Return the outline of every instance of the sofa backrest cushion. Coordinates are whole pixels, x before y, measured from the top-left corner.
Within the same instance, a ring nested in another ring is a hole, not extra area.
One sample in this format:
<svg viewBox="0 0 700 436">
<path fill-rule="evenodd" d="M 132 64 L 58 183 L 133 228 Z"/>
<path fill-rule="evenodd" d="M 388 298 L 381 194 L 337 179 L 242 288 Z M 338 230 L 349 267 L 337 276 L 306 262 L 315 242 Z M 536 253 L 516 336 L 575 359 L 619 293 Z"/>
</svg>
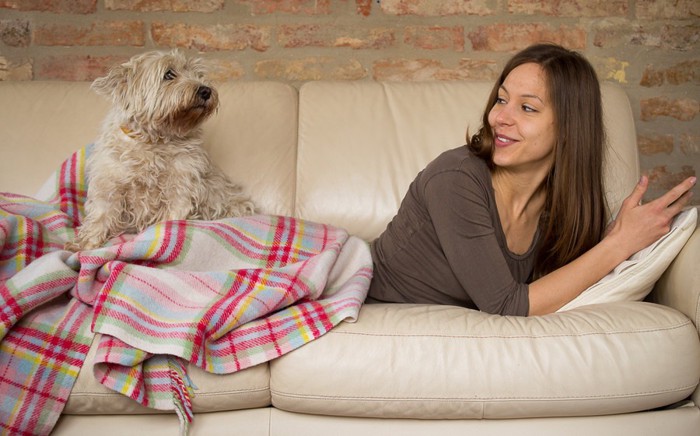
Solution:
<svg viewBox="0 0 700 436">
<path fill-rule="evenodd" d="M 243 185 L 263 213 L 286 215 L 292 215 L 295 184 L 298 92 L 290 86 L 273 82 L 230 82 L 219 85 L 220 105 L 218 112 L 204 124 L 205 147 L 209 150 L 213 160 L 236 182 Z M 72 152 L 94 141 L 109 108 L 109 102 L 91 91 L 87 82 L 0 82 L 0 156 L 0 191 L 31 195 L 35 194 L 52 173 Z"/>
<path fill-rule="evenodd" d="M 89 89 L 89 83 L 79 82 L 11 82 L 0 82 L 0 133 L 0 191 L 29 195 L 34 195 L 57 167 L 76 150 L 94 141 L 109 106 L 108 102 Z"/>
<path fill-rule="evenodd" d="M 480 128 L 482 115 L 492 86 L 492 82 L 425 82 L 405 83 L 355 82 L 308 82 L 300 88 L 297 196 L 295 214 L 305 219 L 334 224 L 368 240 L 379 235 L 395 213 L 411 181 L 425 165 L 443 151 L 464 144 L 467 130 L 472 134 Z M 612 210 L 616 210 L 638 179 L 639 175 L 634 121 L 627 96 L 620 87 L 606 83 L 602 87 L 609 148 L 606 170 L 606 181 Z"/>
</svg>

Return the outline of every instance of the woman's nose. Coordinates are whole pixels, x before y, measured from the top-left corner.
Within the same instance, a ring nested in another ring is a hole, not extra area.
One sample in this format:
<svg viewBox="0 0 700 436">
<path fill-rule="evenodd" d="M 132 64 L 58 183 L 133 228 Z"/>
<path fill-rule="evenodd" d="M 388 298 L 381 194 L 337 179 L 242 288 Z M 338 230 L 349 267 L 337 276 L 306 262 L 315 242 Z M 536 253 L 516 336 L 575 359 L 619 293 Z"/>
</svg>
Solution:
<svg viewBox="0 0 700 436">
<path fill-rule="evenodd" d="M 511 105 L 505 104 L 504 105 L 500 105 L 496 107 L 495 119 L 498 123 L 503 124 L 509 124 L 513 122 L 512 114 L 510 106 Z"/>
</svg>

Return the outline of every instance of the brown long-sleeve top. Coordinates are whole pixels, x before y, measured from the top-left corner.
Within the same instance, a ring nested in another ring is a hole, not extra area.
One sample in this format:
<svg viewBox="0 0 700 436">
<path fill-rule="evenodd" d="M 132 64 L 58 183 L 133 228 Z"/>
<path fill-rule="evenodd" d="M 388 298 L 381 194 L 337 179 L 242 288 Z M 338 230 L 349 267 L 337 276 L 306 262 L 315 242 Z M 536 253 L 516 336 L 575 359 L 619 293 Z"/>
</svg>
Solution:
<svg viewBox="0 0 700 436">
<path fill-rule="evenodd" d="M 489 169 L 483 161 L 472 154 L 465 145 L 443 153 L 420 172 L 411 184 L 398 212 L 382 235 L 372 243 L 372 253 L 375 269 L 367 302 L 421 303 L 457 305 L 497 314 L 526 316 L 529 310 L 527 282 L 532 273 L 536 246 L 539 235 L 538 231 L 530 248 L 525 254 L 518 255 L 509 251 L 498 213 Z"/>
</svg>

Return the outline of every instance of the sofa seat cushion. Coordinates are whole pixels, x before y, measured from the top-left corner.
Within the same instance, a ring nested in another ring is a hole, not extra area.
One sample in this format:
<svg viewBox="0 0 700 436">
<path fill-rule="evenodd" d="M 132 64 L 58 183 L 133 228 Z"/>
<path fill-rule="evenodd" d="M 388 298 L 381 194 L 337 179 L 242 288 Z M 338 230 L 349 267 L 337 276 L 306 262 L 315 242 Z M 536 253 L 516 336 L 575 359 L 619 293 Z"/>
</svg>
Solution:
<svg viewBox="0 0 700 436">
<path fill-rule="evenodd" d="M 694 390 L 700 377 L 700 342 L 694 326 L 685 316 L 668 307 L 642 302 L 623 302 L 588 306 L 540 317 L 504 317 L 451 306 L 403 305 L 365 305 L 356 324 L 343 324 L 322 338 L 270 363 L 272 404 L 282 410 L 313 414 L 361 417 L 436 419 L 482 419 L 603 415 L 641 411 L 668 405 L 688 397 Z"/>
<path fill-rule="evenodd" d="M 221 375 L 208 373 L 193 365 L 188 365 L 188 374 L 195 386 L 195 395 L 192 400 L 194 413 L 225 411 L 265 407 L 270 405 L 269 378 L 269 366 L 267 362 L 233 374 Z M 71 415 L 120 414 L 156 414 L 157 410 L 142 406 L 133 400 L 100 384 L 94 377 L 92 363 L 97 347 L 97 341 L 93 341 L 85 363 L 75 383 L 63 413 Z"/>
</svg>

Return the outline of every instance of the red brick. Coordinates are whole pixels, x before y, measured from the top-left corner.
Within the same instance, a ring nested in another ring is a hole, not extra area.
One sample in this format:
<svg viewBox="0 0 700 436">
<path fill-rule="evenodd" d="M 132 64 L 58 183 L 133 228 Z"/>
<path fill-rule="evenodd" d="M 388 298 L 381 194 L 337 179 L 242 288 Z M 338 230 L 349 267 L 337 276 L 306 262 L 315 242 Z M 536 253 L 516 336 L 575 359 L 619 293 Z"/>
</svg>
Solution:
<svg viewBox="0 0 700 436">
<path fill-rule="evenodd" d="M 461 26 L 453 26 L 449 27 L 441 26 L 408 26 L 404 32 L 404 43 L 417 48 L 426 49 L 449 49 L 460 52 L 464 51 L 465 43 L 464 28 Z"/>
<path fill-rule="evenodd" d="M 0 8 L 11 9 L 22 11 L 35 11 L 59 13 L 88 14 L 95 13 L 97 0 L 10 0 L 0 0 Z"/>
<path fill-rule="evenodd" d="M 208 68 L 208 73 L 207 75 L 210 80 L 217 82 L 239 79 L 245 76 L 245 70 L 242 66 L 241 63 L 235 60 L 225 59 L 207 59 L 206 64 Z"/>
<path fill-rule="evenodd" d="M 373 68 L 374 73 L 372 77 L 376 80 L 389 81 L 412 81 L 433 80 L 438 73 L 445 68 L 440 61 L 429 59 L 387 59 L 375 62 Z"/>
<path fill-rule="evenodd" d="M 94 56 L 68 55 L 66 56 L 53 56 L 43 59 L 39 59 L 35 60 L 35 80 L 55 80 L 78 81 L 91 81 L 106 74 L 112 66 L 128 61 L 128 57 L 124 56 Z"/>
<path fill-rule="evenodd" d="M 455 80 L 495 80 L 500 72 L 498 64 L 493 61 L 462 59 L 456 68 L 446 67 L 442 62 L 432 59 L 383 59 L 375 62 L 373 66 L 373 76 L 374 80 L 393 81 L 417 81 L 440 80 L 446 81 Z"/>
<path fill-rule="evenodd" d="M 670 1 L 648 0 L 635 0 L 636 17 L 642 19 L 650 19 L 654 20 L 663 19 L 686 19 L 690 17 L 696 17 L 700 16 L 700 3 L 696 0 L 678 0 Z"/>
<path fill-rule="evenodd" d="M 494 2 L 487 0 L 443 0 L 439 1 L 431 0 L 381 0 L 381 9 L 385 14 L 394 15 L 440 16 L 457 15 L 490 15 L 495 12 L 492 6 Z"/>
<path fill-rule="evenodd" d="M 371 0 L 356 0 L 356 6 L 357 14 L 362 15 L 366 17 L 370 15 L 373 1 Z"/>
<path fill-rule="evenodd" d="M 700 110 L 700 101 L 688 98 L 678 99 L 670 99 L 667 97 L 663 96 L 640 100 L 641 112 L 641 120 L 646 121 L 654 120 L 659 117 L 671 117 L 683 121 L 689 121 L 694 119 Z"/>
<path fill-rule="evenodd" d="M 278 13 L 284 13 L 308 15 L 317 15 L 328 14 L 331 12 L 330 7 L 330 0 L 237 0 L 237 3 L 244 4 L 249 4 L 253 15 L 260 15 Z"/>
<path fill-rule="evenodd" d="M 652 155 L 662 153 L 669 154 L 673 151 L 674 145 L 674 135 L 666 135 L 652 134 L 650 135 L 640 135 L 638 138 L 638 147 L 642 155 Z"/>
<path fill-rule="evenodd" d="M 212 12 L 222 10 L 224 6 L 224 0 L 105 0 L 105 8 L 108 10 L 123 10 L 143 12 L 162 11 L 187 12 Z"/>
<path fill-rule="evenodd" d="M 640 85 L 647 87 L 661 86 L 665 84 L 678 85 L 689 83 L 700 84 L 700 60 L 688 60 L 663 69 L 657 69 L 652 65 L 647 66 L 640 81 Z"/>
<path fill-rule="evenodd" d="M 628 0 L 593 1 L 587 0 L 553 0 L 549 1 L 537 0 L 508 0 L 508 12 L 515 14 L 529 14 L 527 15 L 541 14 L 553 16 L 570 17 L 597 17 L 616 16 L 625 17 L 628 12 Z"/>
<path fill-rule="evenodd" d="M 33 76 L 33 69 L 31 61 L 28 59 L 24 59 L 14 62 L 10 61 L 4 57 L 0 55 L 0 81 L 25 81 L 32 80 Z"/>
<path fill-rule="evenodd" d="M 685 155 L 695 156 L 695 162 L 700 162 L 700 135 L 684 134 L 680 136 L 680 148 L 681 152 Z"/>
<path fill-rule="evenodd" d="M 651 66 L 647 66 L 640 81 L 640 85 L 646 87 L 655 87 L 663 85 L 665 81 L 665 75 L 664 71 L 655 69 Z"/>
<path fill-rule="evenodd" d="M 285 80 L 294 81 L 329 80 L 357 80 L 367 77 L 367 70 L 363 67 L 361 63 L 354 59 L 325 57 L 307 57 L 309 58 L 290 60 L 279 60 L 281 59 L 258 61 L 255 66 L 255 73 L 258 78 L 263 79 Z"/>
<path fill-rule="evenodd" d="M 14 19 L 16 20 L 0 20 L 0 39 L 5 45 L 13 47 L 26 47 L 29 45 L 31 38 L 30 26 L 27 20 Z"/>
<path fill-rule="evenodd" d="M 595 31 L 592 43 L 597 47 L 613 48 L 623 46 L 639 46 L 682 51 L 694 50 L 697 46 L 700 35 L 700 24 L 682 25 L 676 25 L 652 23 L 640 25 L 617 20 L 604 20 Z"/>
<path fill-rule="evenodd" d="M 563 25 L 556 27 L 544 24 L 533 23 L 521 24 L 512 24 L 502 23 L 479 27 L 468 35 L 474 49 L 478 51 L 510 51 L 519 50 L 538 42 L 550 42 L 557 43 L 571 49 L 580 50 L 586 48 L 586 30 L 578 26 L 571 27 Z"/>
<path fill-rule="evenodd" d="M 158 46 L 187 48 L 202 51 L 231 50 L 244 50 L 249 48 L 262 52 L 267 50 L 270 46 L 270 28 L 263 26 L 236 24 L 204 25 L 191 25 L 183 23 L 177 23 L 173 24 L 155 21 L 152 25 L 152 38 Z"/>
<path fill-rule="evenodd" d="M 61 24 L 39 24 L 34 31 L 33 40 L 34 45 L 55 46 L 143 46 L 145 42 L 144 23 L 139 21 L 116 21 L 114 22 L 100 22 L 87 25 Z"/>
<path fill-rule="evenodd" d="M 394 30 L 386 28 L 369 28 L 344 26 L 306 24 L 308 25 L 282 25 L 278 31 L 278 43 L 285 48 L 312 47 L 349 47 L 355 49 L 385 49 L 395 45 Z"/>
<path fill-rule="evenodd" d="M 438 76 L 438 79 L 447 80 L 472 80 L 487 81 L 491 82 L 496 80 L 499 76 L 501 72 L 501 66 L 498 62 L 490 60 L 481 60 L 461 59 L 457 68 L 453 70 L 449 70 L 443 74 Z"/>
</svg>

